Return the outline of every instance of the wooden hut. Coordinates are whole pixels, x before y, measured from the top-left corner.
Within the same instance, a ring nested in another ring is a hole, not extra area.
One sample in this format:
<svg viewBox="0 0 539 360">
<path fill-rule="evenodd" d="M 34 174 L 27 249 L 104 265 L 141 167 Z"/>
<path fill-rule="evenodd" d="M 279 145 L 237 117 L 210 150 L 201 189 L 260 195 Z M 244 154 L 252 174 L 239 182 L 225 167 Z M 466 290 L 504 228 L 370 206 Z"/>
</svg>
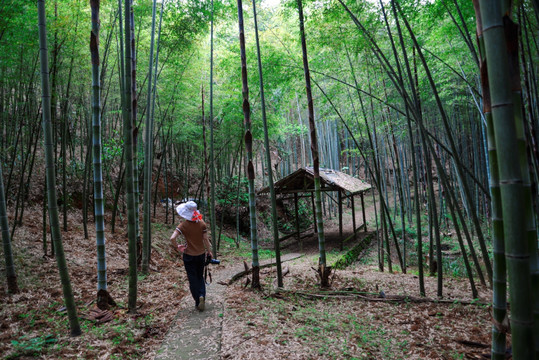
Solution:
<svg viewBox="0 0 539 360">
<path fill-rule="evenodd" d="M 341 240 L 341 244 L 349 238 L 343 239 L 343 200 L 350 199 L 351 203 L 353 223 L 353 233 L 350 237 L 354 236 L 360 229 L 367 230 L 364 202 L 364 193 L 373 187 L 370 184 L 344 173 L 335 170 L 320 168 L 321 192 L 335 192 L 337 196 L 339 223 L 339 233 Z M 300 239 L 298 207 L 298 199 L 304 197 L 310 197 L 313 210 L 313 214 L 315 214 L 314 194 L 314 172 L 312 167 L 299 168 L 299 169 L 276 182 L 274 185 L 276 196 L 280 196 L 282 200 L 294 200 L 296 224 L 296 232 L 288 235 L 280 239 L 280 242 L 288 238 L 295 236 Z M 360 196 L 362 213 L 363 224 L 356 226 L 355 213 L 355 204 L 354 197 Z M 257 194 L 264 195 L 269 195 L 269 186 L 260 190 Z M 316 216 L 314 222 L 316 225 Z"/>
</svg>

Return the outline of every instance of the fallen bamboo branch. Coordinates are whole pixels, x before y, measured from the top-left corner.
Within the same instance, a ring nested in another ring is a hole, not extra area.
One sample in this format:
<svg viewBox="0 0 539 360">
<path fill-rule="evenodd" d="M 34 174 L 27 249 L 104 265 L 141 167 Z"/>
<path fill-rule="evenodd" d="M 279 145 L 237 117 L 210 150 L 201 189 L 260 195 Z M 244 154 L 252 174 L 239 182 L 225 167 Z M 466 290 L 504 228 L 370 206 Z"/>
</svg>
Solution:
<svg viewBox="0 0 539 360">
<path fill-rule="evenodd" d="M 490 346 L 490 344 L 485 344 L 478 342 L 472 341 L 465 339 L 457 339 L 456 342 L 463 345 L 472 347 L 483 348 L 489 348 Z"/>
<path fill-rule="evenodd" d="M 220 284 L 226 285 L 230 285 L 242 277 L 251 273 L 252 269 L 247 266 L 245 261 L 244 264 L 245 270 L 239 272 L 232 276 L 228 281 L 229 282 L 220 282 Z M 282 263 L 296 259 L 302 256 L 304 256 L 300 254 L 299 254 L 289 257 L 291 258 L 286 258 L 281 260 Z M 274 262 L 270 262 L 265 264 L 261 264 L 259 267 L 260 269 L 273 266 L 277 264 Z"/>
<path fill-rule="evenodd" d="M 271 295 L 277 297 L 283 297 L 283 295 L 297 295 L 305 298 L 316 299 L 336 298 L 347 299 L 351 299 L 355 298 L 367 301 L 382 302 L 405 303 L 429 303 L 452 304 L 469 305 L 488 306 L 492 305 L 489 303 L 485 303 L 474 300 L 450 299 L 445 299 L 421 298 L 404 295 L 387 295 L 382 293 L 367 293 L 343 291 L 333 291 L 314 293 L 299 291 L 291 291 L 283 290 L 278 293 Z"/>
</svg>

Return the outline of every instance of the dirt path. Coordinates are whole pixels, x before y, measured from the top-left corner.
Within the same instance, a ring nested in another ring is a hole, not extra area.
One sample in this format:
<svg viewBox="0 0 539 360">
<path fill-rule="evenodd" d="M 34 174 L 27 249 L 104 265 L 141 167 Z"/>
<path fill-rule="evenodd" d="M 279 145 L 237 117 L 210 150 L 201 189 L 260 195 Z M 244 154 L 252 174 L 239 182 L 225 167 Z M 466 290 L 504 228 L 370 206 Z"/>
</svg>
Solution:
<svg viewBox="0 0 539 360">
<path fill-rule="evenodd" d="M 207 286 L 206 310 L 200 313 L 194 306 L 194 302 L 190 295 L 185 296 L 182 300 L 179 311 L 162 344 L 154 360 L 183 359 L 218 359 L 221 350 L 222 324 L 226 311 L 224 307 L 227 286 L 219 283 L 226 282 L 234 275 L 242 271 L 243 267 L 221 268 L 215 266 L 213 270 L 213 282 Z M 282 256 L 282 262 L 298 258 L 300 254 L 293 253 Z M 261 266 L 272 261 L 261 262 Z"/>
<path fill-rule="evenodd" d="M 194 306 L 194 302 L 190 294 L 186 295 L 183 299 L 178 313 L 155 358 L 156 360 L 177 359 L 217 359 L 221 346 L 220 341 L 221 337 L 222 321 L 224 308 L 223 308 L 226 286 L 220 285 L 219 282 L 227 279 L 235 273 L 232 269 L 224 269 L 220 271 L 213 271 L 213 282 L 207 286 L 207 293 L 206 308 L 204 312 L 199 312 Z"/>
</svg>

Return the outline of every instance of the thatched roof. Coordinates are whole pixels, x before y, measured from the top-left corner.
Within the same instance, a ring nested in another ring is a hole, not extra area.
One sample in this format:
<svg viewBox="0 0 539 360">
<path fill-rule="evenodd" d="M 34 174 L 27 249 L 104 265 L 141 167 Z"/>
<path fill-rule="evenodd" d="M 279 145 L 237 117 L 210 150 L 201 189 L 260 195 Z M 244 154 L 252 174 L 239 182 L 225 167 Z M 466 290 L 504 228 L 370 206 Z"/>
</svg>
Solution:
<svg viewBox="0 0 539 360">
<path fill-rule="evenodd" d="M 352 195 L 361 193 L 371 189 L 371 185 L 361 180 L 339 171 L 328 169 L 320 168 L 321 186 L 321 191 L 343 191 Z M 281 179 L 274 184 L 276 194 L 294 193 L 303 192 L 309 192 L 314 191 L 314 173 L 312 167 L 306 167 L 297 170 L 291 174 Z M 258 194 L 265 194 L 269 193 L 269 186 L 260 190 Z"/>
</svg>

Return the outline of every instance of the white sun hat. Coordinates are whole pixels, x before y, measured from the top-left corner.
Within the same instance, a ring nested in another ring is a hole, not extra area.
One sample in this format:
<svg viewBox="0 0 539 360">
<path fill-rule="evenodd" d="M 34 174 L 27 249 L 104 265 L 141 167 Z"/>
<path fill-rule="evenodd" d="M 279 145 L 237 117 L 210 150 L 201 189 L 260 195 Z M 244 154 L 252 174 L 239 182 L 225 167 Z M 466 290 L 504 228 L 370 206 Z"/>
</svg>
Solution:
<svg viewBox="0 0 539 360">
<path fill-rule="evenodd" d="M 180 216 L 187 220 L 192 221 L 196 212 L 197 214 L 197 204 L 193 201 L 189 201 L 181 204 L 176 207 L 176 211 L 179 215 Z"/>
</svg>

